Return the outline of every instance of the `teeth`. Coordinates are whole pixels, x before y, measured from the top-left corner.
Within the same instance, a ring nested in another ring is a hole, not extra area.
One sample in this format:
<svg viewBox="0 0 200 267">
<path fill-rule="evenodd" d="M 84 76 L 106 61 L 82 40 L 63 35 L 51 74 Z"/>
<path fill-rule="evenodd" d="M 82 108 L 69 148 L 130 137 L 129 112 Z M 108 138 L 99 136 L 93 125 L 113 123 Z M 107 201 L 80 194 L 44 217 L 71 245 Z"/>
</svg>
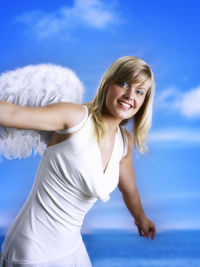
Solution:
<svg viewBox="0 0 200 267">
<path fill-rule="evenodd" d="M 131 105 L 128 104 L 120 101 L 120 104 L 128 108 L 131 108 Z"/>
</svg>

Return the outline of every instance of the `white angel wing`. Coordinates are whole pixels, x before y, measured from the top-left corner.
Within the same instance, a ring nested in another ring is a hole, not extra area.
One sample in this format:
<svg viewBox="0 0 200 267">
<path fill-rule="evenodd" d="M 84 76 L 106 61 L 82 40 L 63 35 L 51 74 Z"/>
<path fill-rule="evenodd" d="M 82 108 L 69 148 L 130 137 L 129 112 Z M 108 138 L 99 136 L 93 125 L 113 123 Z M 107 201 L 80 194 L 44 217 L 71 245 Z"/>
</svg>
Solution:
<svg viewBox="0 0 200 267">
<path fill-rule="evenodd" d="M 25 106 L 43 106 L 54 103 L 67 101 L 66 102 L 82 103 L 83 88 L 82 84 L 74 72 L 70 69 L 55 65 L 49 64 L 41 64 L 39 65 L 32 65 L 28 66 L 4 73 L 0 75 L 0 99 L 12 103 Z M 33 149 L 35 154 L 38 152 L 41 156 L 44 151 L 49 139 L 51 135 L 51 132 L 28 130 L 21 130 L 10 128 L 0 127 L 0 154 L 1 154 L 8 159 L 21 158 L 26 158 L 31 155 Z"/>
</svg>

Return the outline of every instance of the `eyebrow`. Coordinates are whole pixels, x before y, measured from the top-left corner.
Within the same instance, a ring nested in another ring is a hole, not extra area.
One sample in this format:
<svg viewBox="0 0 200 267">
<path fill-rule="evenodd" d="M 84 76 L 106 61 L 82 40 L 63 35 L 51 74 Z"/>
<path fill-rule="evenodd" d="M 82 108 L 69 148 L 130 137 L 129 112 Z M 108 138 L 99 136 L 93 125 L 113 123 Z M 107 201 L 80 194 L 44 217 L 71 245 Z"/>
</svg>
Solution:
<svg viewBox="0 0 200 267">
<path fill-rule="evenodd" d="M 147 91 L 147 89 L 146 88 L 141 86 L 142 87 L 138 86 L 135 88 L 141 89 L 145 91 Z"/>
</svg>

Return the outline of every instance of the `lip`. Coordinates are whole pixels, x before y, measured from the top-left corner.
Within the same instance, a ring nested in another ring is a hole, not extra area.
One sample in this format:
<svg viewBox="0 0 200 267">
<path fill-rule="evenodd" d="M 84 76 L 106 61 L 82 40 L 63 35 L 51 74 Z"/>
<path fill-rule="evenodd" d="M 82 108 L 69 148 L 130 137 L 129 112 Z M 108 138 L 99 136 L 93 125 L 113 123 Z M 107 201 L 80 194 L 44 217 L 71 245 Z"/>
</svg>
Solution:
<svg viewBox="0 0 200 267">
<path fill-rule="evenodd" d="M 126 101 L 122 100 L 118 100 L 119 105 L 121 101 L 122 102 L 128 105 L 130 105 L 130 109 L 133 108 L 133 105 L 130 103 Z"/>
</svg>

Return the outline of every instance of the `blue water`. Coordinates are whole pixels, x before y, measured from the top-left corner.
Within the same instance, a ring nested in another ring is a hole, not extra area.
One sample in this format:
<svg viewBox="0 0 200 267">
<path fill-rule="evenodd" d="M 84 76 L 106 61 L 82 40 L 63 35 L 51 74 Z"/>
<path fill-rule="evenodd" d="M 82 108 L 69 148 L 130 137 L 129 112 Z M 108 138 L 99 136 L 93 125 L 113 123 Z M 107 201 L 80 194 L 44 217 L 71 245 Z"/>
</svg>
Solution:
<svg viewBox="0 0 200 267">
<path fill-rule="evenodd" d="M 172 231 L 158 234 L 154 240 L 147 239 L 134 234 L 123 232 L 107 231 L 109 232 L 101 232 L 94 234 L 83 236 L 84 241 L 94 267 L 200 267 L 200 231 Z"/>
<path fill-rule="evenodd" d="M 131 233 L 121 231 L 98 231 L 98 233 L 83 235 L 83 239 L 87 248 L 88 253 L 92 261 L 93 267 L 200 267 L 200 231 L 171 231 L 158 234 L 154 240 L 147 239 Z M 0 243 L 2 243 L 4 236 L 0 236 Z"/>
</svg>

